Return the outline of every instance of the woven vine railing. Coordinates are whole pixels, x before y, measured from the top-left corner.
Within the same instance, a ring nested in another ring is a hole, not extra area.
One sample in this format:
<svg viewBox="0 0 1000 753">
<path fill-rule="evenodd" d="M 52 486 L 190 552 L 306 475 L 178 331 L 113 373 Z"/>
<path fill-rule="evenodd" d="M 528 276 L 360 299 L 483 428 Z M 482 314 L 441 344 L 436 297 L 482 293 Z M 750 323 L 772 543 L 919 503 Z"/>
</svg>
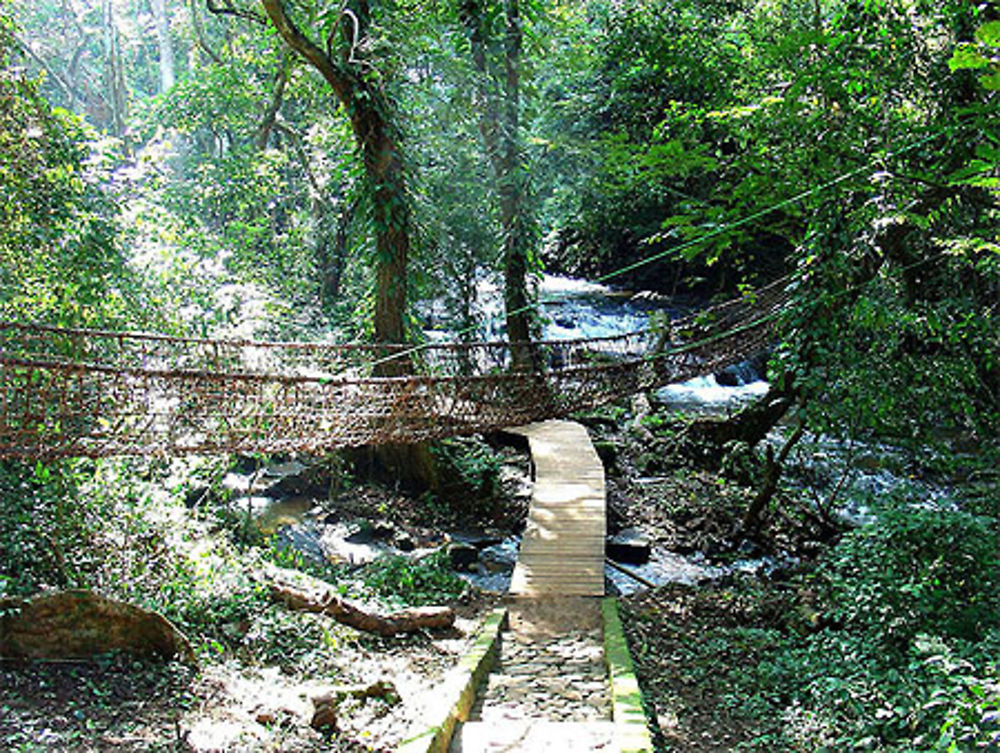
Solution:
<svg viewBox="0 0 1000 753">
<path fill-rule="evenodd" d="M 509 343 L 438 344 L 421 347 L 290 343 L 181 338 L 155 334 L 78 330 L 0 321 L 0 457 L 36 458 L 236 452 L 317 452 L 339 447 L 412 442 L 482 432 L 565 415 L 630 394 L 720 370 L 766 348 L 772 338 L 774 323 L 788 296 L 781 281 L 748 296 L 671 323 L 669 327 L 598 339 L 541 342 L 531 347 L 536 369 L 514 370 Z"/>
</svg>

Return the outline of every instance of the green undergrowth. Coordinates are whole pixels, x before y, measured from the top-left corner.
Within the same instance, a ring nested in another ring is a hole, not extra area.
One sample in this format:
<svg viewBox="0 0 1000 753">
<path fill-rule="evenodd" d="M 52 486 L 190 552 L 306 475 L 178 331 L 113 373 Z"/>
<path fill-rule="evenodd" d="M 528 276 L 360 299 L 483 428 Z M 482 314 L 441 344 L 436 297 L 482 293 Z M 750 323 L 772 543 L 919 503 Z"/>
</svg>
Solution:
<svg viewBox="0 0 1000 753">
<path fill-rule="evenodd" d="M 417 561 L 399 555 L 378 560 L 368 565 L 359 573 L 364 592 L 386 600 L 391 604 L 402 606 L 416 606 L 434 604 L 458 599 L 469 591 L 469 585 L 451 570 L 447 552 L 441 550 Z"/>
<path fill-rule="evenodd" d="M 996 750 L 1000 743 L 1000 594 L 998 590 L 1000 539 L 996 518 L 950 509 L 939 509 L 903 495 L 882 499 L 873 522 L 849 532 L 816 564 L 781 582 L 743 578 L 699 588 L 672 586 L 628 601 L 630 639 L 643 683 L 656 708 L 663 750 L 686 750 L 693 739 L 700 739 L 704 750 L 803 751 L 883 750 L 888 751 L 953 751 Z"/>
<path fill-rule="evenodd" d="M 187 635 L 203 663 L 237 659 L 246 663 L 308 668 L 309 674 L 323 674 L 340 641 L 353 640 L 351 631 L 321 616 L 292 612 L 272 601 L 258 573 L 268 563 L 302 570 L 331 584 L 343 595 L 385 609 L 457 599 L 469 589 L 465 583 L 451 573 L 444 554 L 417 559 L 391 558 L 357 568 L 320 563 L 278 549 L 239 515 L 227 514 L 225 504 L 188 508 L 193 491 L 226 469 L 219 461 L 177 461 L 167 464 L 144 461 L 66 461 L 47 465 L 4 462 L 0 469 L 0 596 L 30 596 L 49 589 L 84 588 L 161 612 Z"/>
</svg>

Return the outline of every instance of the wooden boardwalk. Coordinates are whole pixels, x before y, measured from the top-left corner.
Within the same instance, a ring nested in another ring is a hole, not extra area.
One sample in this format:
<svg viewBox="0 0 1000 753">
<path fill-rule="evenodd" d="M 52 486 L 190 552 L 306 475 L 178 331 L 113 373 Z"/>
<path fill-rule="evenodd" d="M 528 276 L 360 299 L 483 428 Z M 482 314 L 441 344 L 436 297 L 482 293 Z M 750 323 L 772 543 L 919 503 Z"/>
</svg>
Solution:
<svg viewBox="0 0 1000 753">
<path fill-rule="evenodd" d="M 534 469 L 534 488 L 526 526 L 510 589 L 511 595 L 532 597 L 549 596 L 604 596 L 604 566 L 606 527 L 605 483 L 603 466 L 583 425 L 568 421 L 551 420 L 530 424 L 510 431 L 528 438 Z"/>
</svg>

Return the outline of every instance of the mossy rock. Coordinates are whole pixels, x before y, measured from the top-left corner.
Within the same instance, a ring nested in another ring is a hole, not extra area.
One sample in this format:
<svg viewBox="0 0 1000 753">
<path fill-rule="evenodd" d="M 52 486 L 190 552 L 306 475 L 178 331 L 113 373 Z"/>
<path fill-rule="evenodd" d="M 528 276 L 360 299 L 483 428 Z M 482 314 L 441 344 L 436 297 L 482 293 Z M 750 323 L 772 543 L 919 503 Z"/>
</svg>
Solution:
<svg viewBox="0 0 1000 753">
<path fill-rule="evenodd" d="M 91 659 L 113 651 L 123 651 L 132 655 L 168 659 L 175 657 L 194 662 L 194 654 L 187 639 L 162 615 L 85 590 L 71 590 L 43 594 L 30 599 L 0 598 L 0 657 L 35 659 Z"/>
</svg>

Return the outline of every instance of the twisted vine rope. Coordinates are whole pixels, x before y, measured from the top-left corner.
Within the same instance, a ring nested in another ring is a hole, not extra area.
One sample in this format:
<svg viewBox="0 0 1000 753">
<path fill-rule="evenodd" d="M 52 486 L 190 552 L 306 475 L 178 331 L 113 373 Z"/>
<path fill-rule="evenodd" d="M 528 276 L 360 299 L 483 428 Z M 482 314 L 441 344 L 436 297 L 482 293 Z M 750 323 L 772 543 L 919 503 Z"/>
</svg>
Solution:
<svg viewBox="0 0 1000 753">
<path fill-rule="evenodd" d="M 0 457 L 37 458 L 237 452 L 319 452 L 339 447 L 414 442 L 487 431 L 565 415 L 627 395 L 720 370 L 768 347 L 776 319 L 787 300 L 785 280 L 746 296 L 672 323 L 668 332 L 648 330 L 613 337 L 542 342 L 532 346 L 545 366 L 535 371 L 512 371 L 511 344 L 499 342 L 418 346 L 336 345 L 183 338 L 155 334 L 69 329 L 0 321 Z M 406 376 L 378 376 L 388 371 L 377 366 L 395 361 L 405 362 Z"/>
</svg>

